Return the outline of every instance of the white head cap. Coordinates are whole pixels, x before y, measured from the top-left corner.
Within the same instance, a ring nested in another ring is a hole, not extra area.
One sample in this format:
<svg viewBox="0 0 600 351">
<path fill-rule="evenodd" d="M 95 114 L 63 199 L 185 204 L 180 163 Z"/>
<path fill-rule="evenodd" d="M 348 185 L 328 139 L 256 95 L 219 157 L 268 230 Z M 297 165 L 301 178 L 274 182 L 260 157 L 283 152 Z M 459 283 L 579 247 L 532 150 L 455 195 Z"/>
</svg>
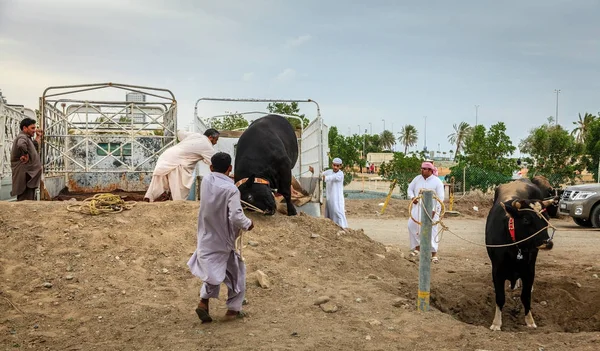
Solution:
<svg viewBox="0 0 600 351">
<path fill-rule="evenodd" d="M 334 164 L 340 165 L 342 164 L 342 160 L 339 158 L 334 158 L 332 162 Z"/>
</svg>

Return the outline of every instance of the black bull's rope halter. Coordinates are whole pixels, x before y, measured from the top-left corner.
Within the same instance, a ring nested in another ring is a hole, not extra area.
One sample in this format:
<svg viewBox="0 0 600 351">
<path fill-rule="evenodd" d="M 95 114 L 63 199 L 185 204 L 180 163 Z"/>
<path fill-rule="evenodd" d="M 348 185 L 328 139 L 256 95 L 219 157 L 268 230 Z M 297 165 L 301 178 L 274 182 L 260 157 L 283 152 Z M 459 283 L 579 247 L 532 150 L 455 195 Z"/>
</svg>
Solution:
<svg viewBox="0 0 600 351">
<path fill-rule="evenodd" d="M 438 221 L 434 221 L 430 214 L 426 210 L 422 200 L 421 202 L 421 206 L 431 221 L 433 226 L 438 224 L 442 227 L 437 236 L 440 240 L 436 239 L 437 244 L 441 241 L 442 234 L 446 231 L 465 241 L 475 245 L 490 248 L 497 248 L 515 246 L 532 238 L 547 229 L 552 229 L 552 233 L 549 237 L 548 241 L 552 241 L 555 233 L 556 229 L 543 214 L 547 209 L 522 208 L 517 208 L 518 211 L 529 211 L 534 212 L 547 223 L 547 225 L 533 234 L 526 238 L 515 242 L 514 225 L 514 218 L 507 213 L 503 202 L 500 203 L 509 218 L 508 228 L 513 242 L 508 244 L 489 245 L 477 243 L 462 237 L 449 229 L 442 220 L 443 215 L 445 212 L 445 208 L 443 203 L 435 193 L 433 195 L 434 200 L 441 205 L 441 211 Z M 409 204 L 408 211 L 411 219 L 419 225 L 421 225 L 421 222 L 417 221 L 412 215 L 413 200 L 411 200 Z M 518 260 L 523 258 L 519 248 Z M 414 199 L 420 200 L 424 197 L 420 195 Z"/>
</svg>

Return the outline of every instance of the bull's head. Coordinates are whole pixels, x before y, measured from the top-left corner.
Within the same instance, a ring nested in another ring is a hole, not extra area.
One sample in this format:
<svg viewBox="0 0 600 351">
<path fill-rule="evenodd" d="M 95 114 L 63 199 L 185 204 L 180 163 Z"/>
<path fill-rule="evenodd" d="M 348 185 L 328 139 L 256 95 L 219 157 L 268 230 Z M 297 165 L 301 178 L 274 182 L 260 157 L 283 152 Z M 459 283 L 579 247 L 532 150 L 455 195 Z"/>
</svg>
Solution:
<svg viewBox="0 0 600 351">
<path fill-rule="evenodd" d="M 270 188 L 270 184 L 255 183 L 255 175 L 251 175 L 244 183 L 239 186 L 240 195 L 242 200 L 249 203 L 262 211 L 264 211 L 266 215 L 271 215 L 275 214 L 277 208 L 273 192 L 274 190 Z"/>
<path fill-rule="evenodd" d="M 549 217 L 545 209 L 553 203 L 552 199 L 543 201 L 537 200 L 518 199 L 501 203 L 508 215 L 514 219 L 515 241 L 521 241 L 537 233 L 535 236 L 519 245 L 520 247 L 531 246 L 541 249 L 550 249 L 554 246 L 548 233 L 549 223 Z"/>
</svg>

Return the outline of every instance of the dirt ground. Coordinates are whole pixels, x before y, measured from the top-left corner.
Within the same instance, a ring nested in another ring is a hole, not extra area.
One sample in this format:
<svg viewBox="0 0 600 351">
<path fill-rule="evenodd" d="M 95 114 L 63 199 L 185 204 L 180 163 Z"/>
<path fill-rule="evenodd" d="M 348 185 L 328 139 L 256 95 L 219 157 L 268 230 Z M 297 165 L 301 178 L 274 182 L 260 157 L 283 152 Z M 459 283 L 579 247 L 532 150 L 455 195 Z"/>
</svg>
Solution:
<svg viewBox="0 0 600 351">
<path fill-rule="evenodd" d="M 0 203 L 0 350 L 36 349 L 43 350 L 468 350 L 599 350 L 600 346 L 600 266 L 597 259 L 600 232 L 581 229 L 568 220 L 553 220 L 557 227 L 554 249 L 539 254 L 532 306 L 538 329 L 527 329 L 517 291 L 508 293 L 502 332 L 491 332 L 488 328 L 493 318 L 494 300 L 489 261 L 484 249 L 445 232 L 440 245 L 440 263 L 432 266 L 430 312 L 417 312 L 418 262 L 407 259 L 406 201 L 392 200 L 383 215 L 377 214 L 384 199 L 346 201 L 351 228 L 343 231 L 327 219 L 277 214 L 271 217 L 249 214 L 257 227 L 244 235 L 243 253 L 248 267 L 246 319 L 224 323 L 226 289 L 222 288 L 220 300 L 211 301 L 211 313 L 217 321 L 202 325 L 194 312 L 201 282 L 191 275 L 186 264 L 196 246 L 198 202 L 137 203 L 132 209 L 118 214 L 92 216 L 66 211 L 67 202 Z M 488 202 L 465 199 L 455 205 L 461 216 L 444 220 L 451 231 L 469 240 L 482 243 Z M 269 288 L 258 287 L 254 277 L 259 269 L 271 280 Z M 330 300 L 324 304 L 314 304 L 322 297 Z"/>
</svg>

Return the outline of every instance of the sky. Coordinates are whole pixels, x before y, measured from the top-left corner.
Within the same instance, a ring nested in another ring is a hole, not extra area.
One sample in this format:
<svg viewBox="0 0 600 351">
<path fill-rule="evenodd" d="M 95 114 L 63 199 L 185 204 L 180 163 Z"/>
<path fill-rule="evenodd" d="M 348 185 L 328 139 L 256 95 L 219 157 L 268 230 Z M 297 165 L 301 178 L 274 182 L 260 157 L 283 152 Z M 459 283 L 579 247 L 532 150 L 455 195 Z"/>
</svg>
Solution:
<svg viewBox="0 0 600 351">
<path fill-rule="evenodd" d="M 546 122 L 548 117 L 555 115 L 558 88 L 558 122 L 570 131 L 579 114 L 600 112 L 600 4 L 597 0 L 517 0 L 495 1 L 469 0 L 453 1 L 439 0 L 405 1 L 306 0 L 302 2 L 283 0 L 0 0 L 0 89 L 10 103 L 36 108 L 44 89 L 50 86 L 110 82 L 165 88 L 173 91 L 178 102 L 178 126 L 183 129 L 193 122 L 195 102 L 202 97 L 281 99 L 312 99 L 318 101 L 325 124 L 337 127 L 340 133 L 381 133 L 384 128 L 398 133 L 403 125 L 412 124 L 419 130 L 419 150 L 426 143 L 430 150 L 448 151 L 455 148 L 447 141 L 454 125 L 464 121 L 473 125 L 477 122 L 487 127 L 503 120 L 515 147 L 534 128 Z M 209 116 L 225 112 L 264 110 L 265 105 L 200 102 L 198 106 L 200 116 Z M 300 111 L 312 119 L 317 115 L 313 104 L 303 103 Z"/>
</svg>

